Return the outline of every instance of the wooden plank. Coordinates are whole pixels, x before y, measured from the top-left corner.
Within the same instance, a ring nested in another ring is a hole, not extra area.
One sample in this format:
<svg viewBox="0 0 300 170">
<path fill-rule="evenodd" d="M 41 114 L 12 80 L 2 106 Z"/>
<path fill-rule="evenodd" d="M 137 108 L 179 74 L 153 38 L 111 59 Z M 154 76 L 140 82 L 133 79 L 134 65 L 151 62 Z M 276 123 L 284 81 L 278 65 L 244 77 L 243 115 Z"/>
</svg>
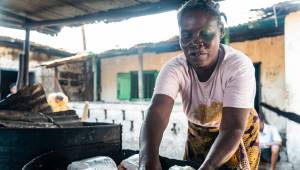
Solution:
<svg viewBox="0 0 300 170">
<path fill-rule="evenodd" d="M 82 53 L 78 54 L 74 56 L 64 58 L 60 59 L 58 59 L 51 61 L 42 63 L 40 66 L 45 66 L 46 68 L 50 68 L 55 67 L 66 64 L 74 63 L 79 62 L 84 62 L 87 58 L 90 55 L 87 53 Z"/>
<path fill-rule="evenodd" d="M 25 128 L 34 127 L 78 127 L 82 126 L 82 123 L 79 118 L 78 115 L 76 115 L 75 111 L 69 111 L 50 113 L 45 114 L 41 113 L 33 113 L 17 111 L 2 111 L 4 110 L 0 111 L 0 125 L 3 127 L 21 127 Z"/>
<path fill-rule="evenodd" d="M 13 94 L 10 96 L 1 101 L 0 102 L 0 110 L 15 110 L 31 112 L 35 113 L 40 112 L 52 112 L 51 108 L 48 104 L 45 93 L 41 84 L 36 84 L 38 85 L 31 86 L 27 86 L 21 89 L 15 94 Z"/>
<path fill-rule="evenodd" d="M 28 86 L 22 89 L 16 93 L 1 101 L 0 102 L 0 123 L 1 127 L 62 127 L 78 127 L 82 126 L 82 123 L 74 110 L 70 110 L 58 112 L 52 112 L 51 108 L 48 104 L 45 93 L 41 85 L 40 84 L 33 86 Z"/>
<path fill-rule="evenodd" d="M 40 114 L 36 113 L 31 114 L 27 112 L 9 111 L 5 111 L 1 110 L 0 113 L 0 120 L 12 121 L 16 121 L 33 122 L 48 122 L 48 119 L 44 116 Z"/>
<path fill-rule="evenodd" d="M 52 123 L 41 123 L 33 122 L 17 121 L 12 121 L 4 120 L 0 120 L 0 125 L 1 127 L 12 128 L 57 128 L 57 126 Z"/>
</svg>

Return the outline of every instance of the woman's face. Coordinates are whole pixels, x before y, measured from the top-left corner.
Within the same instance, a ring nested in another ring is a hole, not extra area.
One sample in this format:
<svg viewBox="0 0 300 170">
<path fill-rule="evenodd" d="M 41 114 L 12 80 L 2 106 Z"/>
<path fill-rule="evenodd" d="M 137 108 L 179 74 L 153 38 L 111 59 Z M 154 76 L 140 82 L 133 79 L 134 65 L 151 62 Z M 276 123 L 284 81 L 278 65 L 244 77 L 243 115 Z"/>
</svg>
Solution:
<svg viewBox="0 0 300 170">
<path fill-rule="evenodd" d="M 202 68 L 206 68 L 214 64 L 216 60 L 218 53 L 220 41 L 221 33 L 219 25 L 218 27 L 218 22 L 215 17 L 208 13 L 204 11 L 191 11 L 186 13 L 182 16 L 181 23 L 179 27 L 180 31 L 180 43 L 182 50 L 183 50 L 188 62 L 194 66 Z"/>
</svg>

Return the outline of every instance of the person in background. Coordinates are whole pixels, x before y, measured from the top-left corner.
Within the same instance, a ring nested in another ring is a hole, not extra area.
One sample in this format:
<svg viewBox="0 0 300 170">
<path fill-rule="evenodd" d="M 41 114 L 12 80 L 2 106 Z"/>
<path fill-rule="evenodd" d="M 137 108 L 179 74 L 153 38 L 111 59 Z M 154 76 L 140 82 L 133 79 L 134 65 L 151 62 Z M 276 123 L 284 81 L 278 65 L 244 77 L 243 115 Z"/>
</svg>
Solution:
<svg viewBox="0 0 300 170">
<path fill-rule="evenodd" d="M 281 147 L 282 140 L 276 127 L 273 126 L 266 123 L 265 121 L 265 117 L 263 114 L 259 114 L 260 120 L 260 132 L 259 139 L 261 151 L 261 161 L 264 162 L 270 163 L 270 170 L 275 170 L 277 162 L 278 161 L 280 160 L 279 155 L 280 145 Z"/>
<path fill-rule="evenodd" d="M 48 102 L 51 107 L 53 111 L 53 112 L 57 112 L 69 110 L 68 103 L 68 97 L 62 93 L 51 93 L 48 97 Z"/>
<path fill-rule="evenodd" d="M 11 83 L 9 86 L 10 93 L 6 96 L 8 97 L 13 94 L 17 93 L 17 88 L 16 83 Z"/>
</svg>

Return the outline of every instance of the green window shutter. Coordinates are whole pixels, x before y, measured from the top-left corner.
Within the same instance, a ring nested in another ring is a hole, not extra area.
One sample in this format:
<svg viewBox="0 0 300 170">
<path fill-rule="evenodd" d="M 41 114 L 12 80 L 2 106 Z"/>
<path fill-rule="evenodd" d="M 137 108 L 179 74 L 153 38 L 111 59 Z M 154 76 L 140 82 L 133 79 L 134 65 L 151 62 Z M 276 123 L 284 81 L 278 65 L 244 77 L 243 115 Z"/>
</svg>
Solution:
<svg viewBox="0 0 300 170">
<path fill-rule="evenodd" d="M 130 98 L 131 92 L 130 88 L 131 90 L 131 78 L 130 73 L 118 73 L 117 76 L 117 98 L 120 100 L 129 100 Z"/>
<path fill-rule="evenodd" d="M 130 99 L 137 99 L 139 98 L 138 94 L 139 96 L 138 92 L 139 94 L 138 89 L 138 72 L 134 71 L 130 73 L 131 75 L 131 90 Z"/>
<path fill-rule="evenodd" d="M 144 89 L 144 98 L 147 99 L 151 99 L 151 97 L 152 97 L 155 85 L 156 78 L 158 73 L 157 71 L 144 71 L 143 79 Z"/>
</svg>

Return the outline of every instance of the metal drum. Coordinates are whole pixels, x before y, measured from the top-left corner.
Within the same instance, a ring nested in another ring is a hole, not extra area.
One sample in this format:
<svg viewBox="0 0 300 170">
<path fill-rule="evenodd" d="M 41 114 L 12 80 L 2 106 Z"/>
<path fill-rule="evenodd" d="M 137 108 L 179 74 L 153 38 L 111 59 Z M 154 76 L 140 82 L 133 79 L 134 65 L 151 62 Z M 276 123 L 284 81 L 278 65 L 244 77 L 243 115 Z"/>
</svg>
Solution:
<svg viewBox="0 0 300 170">
<path fill-rule="evenodd" d="M 118 159 L 122 153 L 122 143 L 121 141 L 122 129 L 121 125 L 104 123 L 84 123 L 84 126 L 80 127 L 54 128 L 0 128 L 0 170 L 13 170 L 22 169 L 23 166 L 35 157 L 45 153 L 54 152 L 60 153 L 60 156 L 64 156 L 65 160 L 69 162 L 95 156 L 104 155 L 111 157 L 114 159 Z"/>
</svg>

